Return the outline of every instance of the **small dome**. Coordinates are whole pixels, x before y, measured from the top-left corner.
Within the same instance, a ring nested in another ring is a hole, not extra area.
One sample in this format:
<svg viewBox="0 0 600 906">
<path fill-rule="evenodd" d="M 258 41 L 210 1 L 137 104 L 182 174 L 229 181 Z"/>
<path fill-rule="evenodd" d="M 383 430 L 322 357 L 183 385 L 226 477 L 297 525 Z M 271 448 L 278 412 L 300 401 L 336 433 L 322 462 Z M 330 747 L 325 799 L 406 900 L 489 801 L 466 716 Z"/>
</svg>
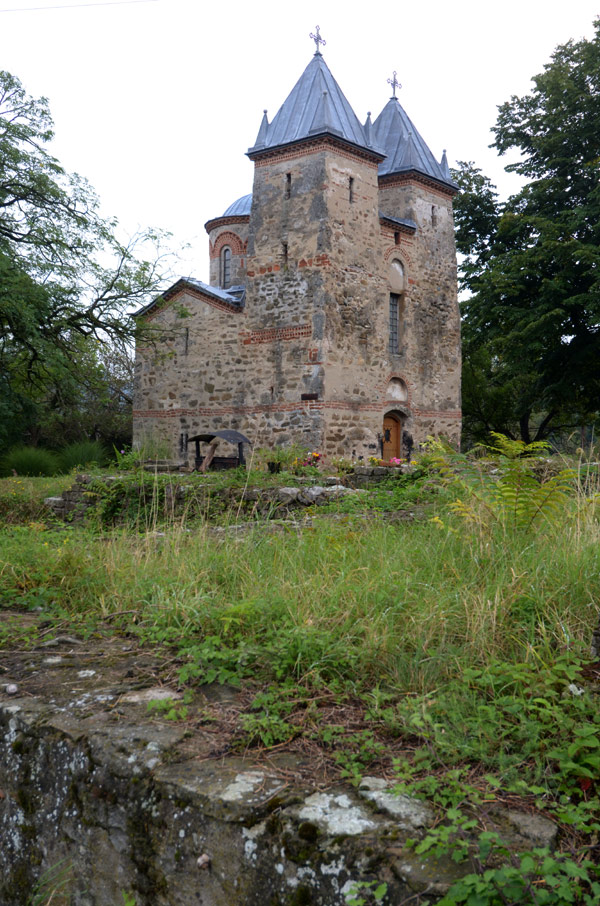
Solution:
<svg viewBox="0 0 600 906">
<path fill-rule="evenodd" d="M 224 217 L 233 216 L 245 216 L 250 214 L 252 198 L 252 193 L 250 193 L 241 197 L 231 204 L 225 211 L 222 216 Z"/>
</svg>

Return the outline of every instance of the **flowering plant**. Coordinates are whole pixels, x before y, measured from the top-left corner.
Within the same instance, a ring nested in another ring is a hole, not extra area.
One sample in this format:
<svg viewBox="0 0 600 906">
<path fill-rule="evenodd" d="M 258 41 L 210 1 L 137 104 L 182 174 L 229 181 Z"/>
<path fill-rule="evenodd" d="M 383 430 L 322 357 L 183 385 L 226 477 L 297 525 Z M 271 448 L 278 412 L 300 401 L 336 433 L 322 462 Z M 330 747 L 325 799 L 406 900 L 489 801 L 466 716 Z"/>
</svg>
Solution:
<svg viewBox="0 0 600 906">
<path fill-rule="evenodd" d="M 321 460 L 322 456 L 319 452 L 310 452 L 306 451 L 295 459 L 292 465 L 293 471 L 298 472 L 306 468 L 316 468 Z"/>
</svg>

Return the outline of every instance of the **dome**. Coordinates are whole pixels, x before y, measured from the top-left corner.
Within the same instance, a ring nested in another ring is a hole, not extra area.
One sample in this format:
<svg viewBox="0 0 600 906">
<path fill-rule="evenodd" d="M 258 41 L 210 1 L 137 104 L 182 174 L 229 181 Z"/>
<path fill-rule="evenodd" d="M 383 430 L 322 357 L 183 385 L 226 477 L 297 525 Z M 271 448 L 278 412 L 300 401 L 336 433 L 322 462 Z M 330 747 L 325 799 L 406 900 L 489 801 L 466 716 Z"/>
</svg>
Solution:
<svg viewBox="0 0 600 906">
<path fill-rule="evenodd" d="M 248 216 L 250 213 L 252 198 L 252 192 L 239 198 L 230 205 L 221 216 L 223 217 L 236 216 Z"/>
</svg>

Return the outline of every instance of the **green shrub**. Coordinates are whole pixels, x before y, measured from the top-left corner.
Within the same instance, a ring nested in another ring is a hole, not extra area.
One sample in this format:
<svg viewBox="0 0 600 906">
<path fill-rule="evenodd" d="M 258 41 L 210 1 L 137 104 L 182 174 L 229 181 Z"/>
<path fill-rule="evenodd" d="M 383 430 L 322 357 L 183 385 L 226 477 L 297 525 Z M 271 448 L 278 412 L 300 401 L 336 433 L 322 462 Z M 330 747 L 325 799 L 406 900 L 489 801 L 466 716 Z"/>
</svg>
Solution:
<svg viewBox="0 0 600 906">
<path fill-rule="evenodd" d="M 0 474 L 7 476 L 13 474 L 21 476 L 49 476 L 56 475 L 60 470 L 59 459 L 55 453 L 41 448 L 24 446 L 14 448 L 3 457 L 0 466 Z"/>
<path fill-rule="evenodd" d="M 61 469 L 65 473 L 77 468 L 83 468 L 93 464 L 99 466 L 105 465 L 107 458 L 107 453 L 100 441 L 89 440 L 85 441 L 72 443 L 60 450 L 58 455 Z"/>
</svg>

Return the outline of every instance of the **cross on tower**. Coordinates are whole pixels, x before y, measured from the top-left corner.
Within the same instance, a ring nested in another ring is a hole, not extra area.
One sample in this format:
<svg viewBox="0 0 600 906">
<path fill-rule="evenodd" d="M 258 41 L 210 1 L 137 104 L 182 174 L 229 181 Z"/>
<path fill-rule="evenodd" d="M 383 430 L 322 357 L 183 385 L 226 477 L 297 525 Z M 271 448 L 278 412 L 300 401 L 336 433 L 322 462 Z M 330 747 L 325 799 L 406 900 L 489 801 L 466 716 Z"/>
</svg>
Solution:
<svg viewBox="0 0 600 906">
<path fill-rule="evenodd" d="M 397 79 L 397 72 L 394 70 L 392 79 L 387 79 L 388 84 L 392 85 L 393 91 L 393 97 L 396 98 L 396 88 L 401 88 L 402 86 Z"/>
<path fill-rule="evenodd" d="M 326 41 L 320 36 L 320 28 L 318 24 L 316 27 L 316 34 L 310 34 L 309 37 L 315 41 L 316 46 L 316 50 L 315 54 L 320 54 L 320 50 L 319 45 L 321 44 L 326 45 Z"/>
</svg>

